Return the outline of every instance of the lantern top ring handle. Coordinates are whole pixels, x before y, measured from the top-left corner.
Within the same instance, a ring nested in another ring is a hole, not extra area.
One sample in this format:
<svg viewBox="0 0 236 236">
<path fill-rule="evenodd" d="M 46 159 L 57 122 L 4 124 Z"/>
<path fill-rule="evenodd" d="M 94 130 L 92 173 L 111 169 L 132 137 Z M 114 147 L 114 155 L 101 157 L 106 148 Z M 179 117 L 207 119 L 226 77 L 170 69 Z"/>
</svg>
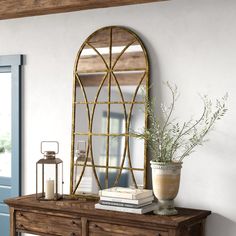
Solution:
<svg viewBox="0 0 236 236">
<path fill-rule="evenodd" d="M 59 152 L 59 142 L 57 141 L 41 141 L 40 150 L 42 154 L 43 154 L 48 151 L 54 151 L 52 150 L 47 150 L 43 151 L 43 144 L 48 143 L 56 143 L 57 145 L 57 151 L 56 149 L 55 154 L 58 154 Z"/>
</svg>

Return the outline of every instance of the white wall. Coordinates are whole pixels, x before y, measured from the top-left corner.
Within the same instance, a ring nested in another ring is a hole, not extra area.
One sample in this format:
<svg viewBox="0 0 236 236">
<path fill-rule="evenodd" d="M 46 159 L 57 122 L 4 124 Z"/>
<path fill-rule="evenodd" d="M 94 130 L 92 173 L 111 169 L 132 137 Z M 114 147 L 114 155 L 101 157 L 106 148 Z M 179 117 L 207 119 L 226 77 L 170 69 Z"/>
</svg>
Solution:
<svg viewBox="0 0 236 236">
<path fill-rule="evenodd" d="M 41 140 L 57 140 L 61 143 L 60 156 L 65 162 L 65 169 L 69 172 L 70 147 L 72 84 L 72 76 L 73 64 L 77 51 L 85 38 L 98 28 L 109 25 L 120 25 L 129 27 L 138 33 L 146 45 L 150 55 L 152 70 L 152 80 L 155 84 L 153 92 L 159 98 L 167 100 L 167 93 L 160 81 L 165 80 L 172 81 L 177 84 L 182 95 L 176 113 L 178 117 L 183 119 L 200 112 L 201 105 L 197 93 L 208 94 L 213 98 L 219 97 L 228 91 L 230 96 L 228 104 L 229 111 L 226 117 L 218 123 L 215 129 L 210 135 L 210 141 L 184 161 L 180 191 L 176 201 L 179 206 L 207 209 L 212 210 L 213 214 L 207 219 L 207 236 L 236 236 L 236 212 L 235 199 L 236 167 L 235 150 L 236 131 L 234 121 L 236 117 L 235 105 L 236 97 L 236 0 L 173 0 L 165 2 L 121 7 L 61 14 L 0 21 L 0 55 L 22 53 L 28 57 L 24 68 L 23 129 L 23 193 L 27 194 L 35 192 L 35 163 L 40 157 L 39 144 Z M 69 183 L 69 173 L 65 182 Z"/>
</svg>

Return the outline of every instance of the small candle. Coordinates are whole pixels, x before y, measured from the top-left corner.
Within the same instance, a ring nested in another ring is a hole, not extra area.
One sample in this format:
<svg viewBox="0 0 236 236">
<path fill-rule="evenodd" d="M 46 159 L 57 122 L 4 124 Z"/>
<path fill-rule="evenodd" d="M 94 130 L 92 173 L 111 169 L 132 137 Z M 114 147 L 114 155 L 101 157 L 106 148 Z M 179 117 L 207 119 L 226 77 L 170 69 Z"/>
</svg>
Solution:
<svg viewBox="0 0 236 236">
<path fill-rule="evenodd" d="M 46 181 L 46 188 L 45 195 L 45 199 L 54 199 L 54 180 L 49 179 L 49 180 Z"/>
</svg>

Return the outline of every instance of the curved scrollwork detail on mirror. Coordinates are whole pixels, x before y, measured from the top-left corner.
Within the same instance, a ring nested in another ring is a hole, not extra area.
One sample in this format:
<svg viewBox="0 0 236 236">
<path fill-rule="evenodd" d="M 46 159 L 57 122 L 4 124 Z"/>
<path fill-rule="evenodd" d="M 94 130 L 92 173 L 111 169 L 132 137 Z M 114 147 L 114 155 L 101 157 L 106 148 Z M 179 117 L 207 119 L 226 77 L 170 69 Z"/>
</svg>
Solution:
<svg viewBox="0 0 236 236">
<path fill-rule="evenodd" d="M 73 195 L 97 195 L 98 190 L 114 186 L 133 187 L 146 187 L 146 145 L 144 141 L 133 138 L 131 132 L 140 130 L 147 125 L 147 117 L 145 109 L 145 98 L 148 92 L 149 65 L 146 51 L 142 42 L 133 32 L 123 27 L 112 26 L 100 29 L 88 37 L 79 50 L 75 63 L 74 72 L 73 99 L 72 141 L 71 160 L 71 178 L 70 193 Z"/>
</svg>

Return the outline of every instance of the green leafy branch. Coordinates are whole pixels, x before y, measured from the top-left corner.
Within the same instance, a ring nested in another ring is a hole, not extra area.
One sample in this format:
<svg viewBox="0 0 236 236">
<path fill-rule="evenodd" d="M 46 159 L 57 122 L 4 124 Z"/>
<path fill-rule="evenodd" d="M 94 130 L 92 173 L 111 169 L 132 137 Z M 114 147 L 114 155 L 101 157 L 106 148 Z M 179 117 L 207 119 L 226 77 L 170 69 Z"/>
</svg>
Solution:
<svg viewBox="0 0 236 236">
<path fill-rule="evenodd" d="M 213 127 L 216 121 L 221 119 L 225 114 L 227 110 L 226 105 L 225 105 L 229 94 L 224 95 L 219 101 L 217 98 L 215 106 L 213 106 L 212 102 L 206 95 L 201 97 L 203 104 L 203 111 L 199 119 L 195 120 L 191 119 L 182 124 L 171 119 L 174 111 L 175 104 L 179 96 L 176 84 L 173 88 L 168 82 L 166 84 L 170 91 L 172 99 L 170 106 L 167 107 L 161 103 L 161 110 L 163 114 L 164 120 L 162 125 L 159 118 L 155 113 L 156 106 L 154 100 L 150 100 L 146 97 L 146 108 L 149 120 L 149 128 L 144 128 L 142 132 L 134 132 L 132 136 L 145 140 L 154 157 L 154 161 L 163 162 L 181 162 L 185 157 L 190 155 L 194 150 L 196 146 L 201 145 L 206 141 L 205 137 Z"/>
</svg>

